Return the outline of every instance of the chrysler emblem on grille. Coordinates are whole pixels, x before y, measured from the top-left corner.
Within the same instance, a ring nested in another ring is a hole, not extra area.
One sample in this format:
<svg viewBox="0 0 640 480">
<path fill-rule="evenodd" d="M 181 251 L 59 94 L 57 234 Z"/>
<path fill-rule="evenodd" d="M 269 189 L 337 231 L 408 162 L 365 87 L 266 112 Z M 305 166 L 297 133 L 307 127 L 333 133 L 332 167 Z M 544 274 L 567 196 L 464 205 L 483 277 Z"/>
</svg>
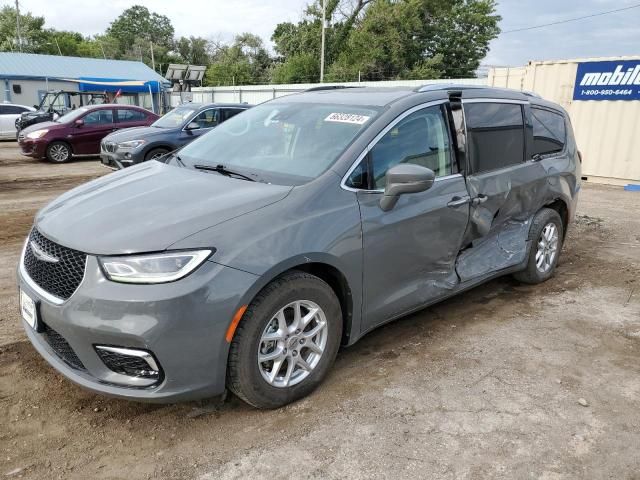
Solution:
<svg viewBox="0 0 640 480">
<path fill-rule="evenodd" d="M 42 261 L 50 263 L 58 263 L 59 259 L 43 250 L 35 241 L 30 241 L 30 246 L 33 253 L 36 258 Z"/>
</svg>

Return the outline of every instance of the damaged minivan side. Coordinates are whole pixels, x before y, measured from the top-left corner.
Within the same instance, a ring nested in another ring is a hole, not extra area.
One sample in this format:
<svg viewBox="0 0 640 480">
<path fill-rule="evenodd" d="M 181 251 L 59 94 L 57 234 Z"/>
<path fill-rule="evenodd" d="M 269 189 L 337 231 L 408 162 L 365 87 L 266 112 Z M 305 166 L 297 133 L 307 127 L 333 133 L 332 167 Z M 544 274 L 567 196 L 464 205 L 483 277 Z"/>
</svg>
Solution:
<svg viewBox="0 0 640 480">
<path fill-rule="evenodd" d="M 325 87 L 269 101 L 234 117 L 162 161 L 152 161 L 100 178 L 66 193 L 39 212 L 23 251 L 18 271 L 24 328 L 34 346 L 54 367 L 75 382 L 94 391 L 134 400 L 166 402 L 216 396 L 227 388 L 256 408 L 276 408 L 309 394 L 326 376 L 341 345 L 350 345 L 376 327 L 502 275 L 512 274 L 521 281 L 534 284 L 552 277 L 580 191 L 580 158 L 567 113 L 559 106 L 531 94 L 508 90 L 437 84 L 417 89 Z"/>
</svg>

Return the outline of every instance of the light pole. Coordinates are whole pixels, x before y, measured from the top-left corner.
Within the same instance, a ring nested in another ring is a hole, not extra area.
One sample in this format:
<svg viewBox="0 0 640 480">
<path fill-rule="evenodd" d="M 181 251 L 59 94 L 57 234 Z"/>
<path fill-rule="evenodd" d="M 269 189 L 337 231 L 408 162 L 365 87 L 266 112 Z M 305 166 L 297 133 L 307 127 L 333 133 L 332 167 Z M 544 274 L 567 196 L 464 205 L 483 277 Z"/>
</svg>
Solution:
<svg viewBox="0 0 640 480">
<path fill-rule="evenodd" d="M 19 51 L 22 52 L 22 43 L 20 27 L 20 20 L 19 1 L 15 0 L 16 10 L 16 31 L 17 35 L 18 47 Z"/>
<path fill-rule="evenodd" d="M 325 50 L 325 40 L 326 18 L 326 0 L 322 0 L 322 23 L 321 46 L 321 50 L 320 73 L 320 82 L 323 83 L 324 79 Z"/>
</svg>

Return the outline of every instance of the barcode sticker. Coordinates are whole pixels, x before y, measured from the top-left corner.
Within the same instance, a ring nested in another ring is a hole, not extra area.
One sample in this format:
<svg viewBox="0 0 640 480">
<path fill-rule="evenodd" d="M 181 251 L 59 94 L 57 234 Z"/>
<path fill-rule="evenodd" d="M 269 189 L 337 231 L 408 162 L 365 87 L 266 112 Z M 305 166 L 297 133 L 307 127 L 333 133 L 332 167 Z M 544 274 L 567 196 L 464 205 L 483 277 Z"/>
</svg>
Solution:
<svg viewBox="0 0 640 480">
<path fill-rule="evenodd" d="M 335 122 L 362 125 L 367 122 L 371 118 L 368 116 L 360 115 L 356 114 L 340 113 L 332 113 L 326 117 L 324 121 L 331 122 Z"/>
</svg>

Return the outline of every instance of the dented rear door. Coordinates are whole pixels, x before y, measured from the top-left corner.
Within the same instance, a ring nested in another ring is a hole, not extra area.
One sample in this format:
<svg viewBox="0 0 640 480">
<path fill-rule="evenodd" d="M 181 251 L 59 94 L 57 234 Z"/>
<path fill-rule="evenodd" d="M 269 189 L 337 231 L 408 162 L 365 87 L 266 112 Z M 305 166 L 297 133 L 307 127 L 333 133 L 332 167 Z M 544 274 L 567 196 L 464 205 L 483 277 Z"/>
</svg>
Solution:
<svg viewBox="0 0 640 480">
<path fill-rule="evenodd" d="M 465 146 L 467 154 L 467 187 L 471 199 L 469 223 L 464 236 L 465 248 L 458 257 L 456 269 L 461 281 L 468 281 L 520 263 L 525 259 L 527 248 L 527 239 L 531 218 L 539 209 L 549 187 L 545 170 L 538 162 L 529 160 L 527 139 L 531 134 L 528 102 L 515 100 L 483 99 L 463 99 L 464 116 L 466 124 Z"/>
</svg>

